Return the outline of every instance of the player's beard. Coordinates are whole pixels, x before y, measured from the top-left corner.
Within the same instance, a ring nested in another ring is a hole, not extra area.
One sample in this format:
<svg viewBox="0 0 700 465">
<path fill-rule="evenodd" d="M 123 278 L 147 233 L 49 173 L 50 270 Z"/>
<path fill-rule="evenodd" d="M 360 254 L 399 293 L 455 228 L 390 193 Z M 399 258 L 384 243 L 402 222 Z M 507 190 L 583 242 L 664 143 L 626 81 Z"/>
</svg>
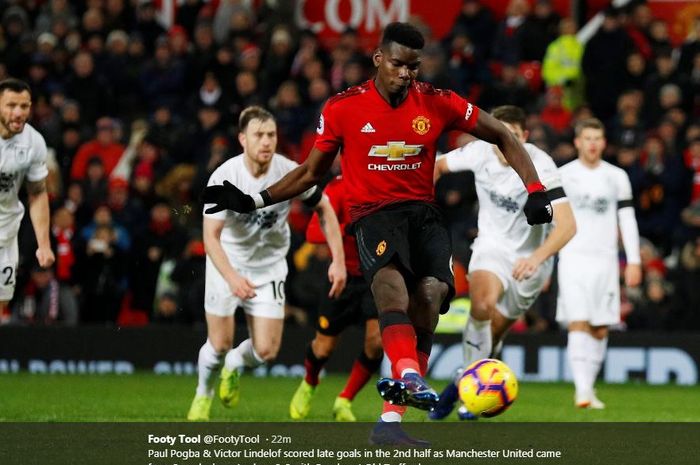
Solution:
<svg viewBox="0 0 700 465">
<path fill-rule="evenodd" d="M 11 137 L 22 132 L 27 121 L 22 119 L 17 119 L 13 120 L 0 116 L 0 125 Z"/>
</svg>

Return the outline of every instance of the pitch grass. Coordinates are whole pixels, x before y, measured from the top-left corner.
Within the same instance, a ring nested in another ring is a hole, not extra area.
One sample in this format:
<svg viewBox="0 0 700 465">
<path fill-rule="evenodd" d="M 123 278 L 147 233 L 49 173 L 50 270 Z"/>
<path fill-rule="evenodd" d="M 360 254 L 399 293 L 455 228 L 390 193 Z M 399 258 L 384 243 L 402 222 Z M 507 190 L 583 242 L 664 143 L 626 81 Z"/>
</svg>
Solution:
<svg viewBox="0 0 700 465">
<path fill-rule="evenodd" d="M 36 375 L 22 374 L 0 374 L 0 421 L 59 422 L 162 422 L 183 421 L 193 396 L 197 378 L 193 376 L 170 376 L 139 373 L 132 375 Z M 499 417 L 484 421 L 527 422 L 700 422 L 700 391 L 697 387 L 665 386 L 650 386 L 643 384 L 603 385 L 598 386 L 599 396 L 609 407 L 602 411 L 581 410 L 573 408 L 573 387 L 564 383 L 521 383 L 519 397 L 511 409 Z M 235 409 L 227 410 L 215 399 L 212 410 L 212 421 L 289 421 L 288 410 L 289 402 L 299 382 L 300 378 L 257 378 L 245 375 L 242 379 L 241 403 Z M 324 378 L 318 389 L 308 421 L 331 421 L 333 401 L 345 382 L 345 376 L 333 374 Z M 353 402 L 354 413 L 360 421 L 375 421 L 382 406 L 372 380 Z M 410 408 L 406 421 L 427 421 L 424 413 Z M 445 386 L 445 381 L 434 381 L 436 390 Z M 457 421 L 454 413 L 449 420 Z"/>
</svg>

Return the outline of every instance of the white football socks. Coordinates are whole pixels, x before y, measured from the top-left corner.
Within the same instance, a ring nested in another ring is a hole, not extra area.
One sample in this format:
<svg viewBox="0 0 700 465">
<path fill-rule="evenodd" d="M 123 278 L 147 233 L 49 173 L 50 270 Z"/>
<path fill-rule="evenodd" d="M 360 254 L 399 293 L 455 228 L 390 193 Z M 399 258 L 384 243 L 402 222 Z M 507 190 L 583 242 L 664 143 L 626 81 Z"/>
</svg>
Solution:
<svg viewBox="0 0 700 465">
<path fill-rule="evenodd" d="M 589 360 L 591 349 L 591 341 L 592 337 L 588 332 L 580 331 L 569 331 L 567 345 L 567 355 L 577 395 L 583 395 L 589 393 L 592 389 L 592 381 L 590 375 L 590 365 Z"/>
<path fill-rule="evenodd" d="M 463 354 L 465 367 L 474 362 L 489 357 L 492 350 L 491 320 L 477 320 L 469 316 L 467 324 L 463 332 Z"/>
<path fill-rule="evenodd" d="M 254 368 L 263 364 L 264 361 L 255 350 L 251 339 L 249 338 L 242 342 L 235 348 L 230 350 L 226 355 L 224 365 L 226 369 L 231 371 L 236 370 L 240 371 L 243 367 Z"/>
<path fill-rule="evenodd" d="M 214 374 L 219 371 L 225 353 L 218 353 L 208 339 L 200 349 L 198 359 L 198 383 L 196 391 L 197 395 L 205 395 L 212 398 L 214 392 Z"/>
</svg>

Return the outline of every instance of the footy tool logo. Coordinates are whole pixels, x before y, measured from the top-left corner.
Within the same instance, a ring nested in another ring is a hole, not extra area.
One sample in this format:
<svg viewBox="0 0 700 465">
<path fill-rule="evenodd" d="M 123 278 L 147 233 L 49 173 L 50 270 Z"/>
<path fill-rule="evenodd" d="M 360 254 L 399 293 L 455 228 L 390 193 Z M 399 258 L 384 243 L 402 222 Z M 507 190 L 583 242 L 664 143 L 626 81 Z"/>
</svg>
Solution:
<svg viewBox="0 0 700 465">
<path fill-rule="evenodd" d="M 374 157 L 383 157 L 393 161 L 399 161 L 404 160 L 409 156 L 415 156 L 420 154 L 422 150 L 423 145 L 409 145 L 404 142 L 406 141 L 391 141 L 384 145 L 373 145 L 367 155 Z"/>
</svg>

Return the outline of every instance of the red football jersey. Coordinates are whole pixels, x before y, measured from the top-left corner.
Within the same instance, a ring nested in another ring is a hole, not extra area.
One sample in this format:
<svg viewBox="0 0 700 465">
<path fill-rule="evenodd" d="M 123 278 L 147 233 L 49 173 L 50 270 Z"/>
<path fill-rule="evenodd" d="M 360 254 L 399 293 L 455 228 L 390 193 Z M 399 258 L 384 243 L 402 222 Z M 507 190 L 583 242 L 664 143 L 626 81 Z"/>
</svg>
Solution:
<svg viewBox="0 0 700 465">
<path fill-rule="evenodd" d="M 346 234 L 345 229 L 350 220 L 346 191 L 342 176 L 338 176 L 327 185 L 324 192 L 328 197 L 338 218 L 343 239 L 343 243 L 345 258 L 345 262 L 348 274 L 355 276 L 361 276 L 359 257 L 355 237 L 350 235 Z M 318 214 L 314 213 L 307 227 L 306 234 L 306 240 L 310 243 L 322 244 L 327 242 L 319 221 Z"/>
<path fill-rule="evenodd" d="M 331 98 L 326 104 L 319 119 L 315 147 L 333 156 L 340 150 L 342 171 L 345 181 L 350 212 L 353 221 L 386 205 L 406 201 L 419 201 L 434 202 L 433 172 L 438 139 L 444 131 L 454 129 L 469 132 L 475 125 L 478 118 L 479 109 L 452 91 L 437 89 L 426 83 L 414 81 L 409 89 L 407 98 L 395 109 L 380 95 L 372 79 L 358 86 L 349 89 Z"/>
</svg>

